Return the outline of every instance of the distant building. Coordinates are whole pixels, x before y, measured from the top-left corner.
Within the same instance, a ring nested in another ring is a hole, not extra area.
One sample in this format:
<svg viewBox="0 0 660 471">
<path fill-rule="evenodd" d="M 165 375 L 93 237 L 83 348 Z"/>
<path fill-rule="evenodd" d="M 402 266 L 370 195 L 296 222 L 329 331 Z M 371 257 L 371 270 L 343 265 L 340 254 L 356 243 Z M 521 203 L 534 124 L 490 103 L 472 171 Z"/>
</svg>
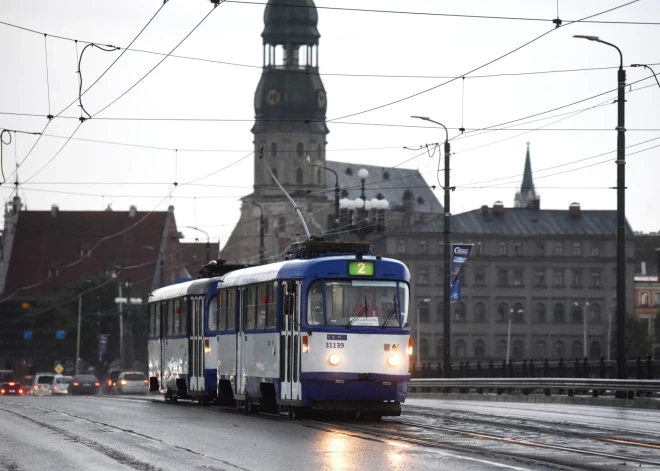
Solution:
<svg viewBox="0 0 660 471">
<path fill-rule="evenodd" d="M 635 316 L 639 319 L 646 322 L 648 335 L 652 338 L 655 332 L 657 316 L 660 315 L 660 284 L 658 268 L 660 257 L 660 234 L 635 234 L 636 275 L 634 279 L 635 287 Z M 660 345 L 656 343 L 653 347 L 654 357 L 660 360 Z"/>
<path fill-rule="evenodd" d="M 525 208 L 540 209 L 540 196 L 536 193 L 532 177 L 531 162 L 529 146 L 529 141 L 527 144 L 527 150 L 524 169 L 523 180 L 520 191 L 515 194 L 514 205 L 515 208 Z"/>
</svg>

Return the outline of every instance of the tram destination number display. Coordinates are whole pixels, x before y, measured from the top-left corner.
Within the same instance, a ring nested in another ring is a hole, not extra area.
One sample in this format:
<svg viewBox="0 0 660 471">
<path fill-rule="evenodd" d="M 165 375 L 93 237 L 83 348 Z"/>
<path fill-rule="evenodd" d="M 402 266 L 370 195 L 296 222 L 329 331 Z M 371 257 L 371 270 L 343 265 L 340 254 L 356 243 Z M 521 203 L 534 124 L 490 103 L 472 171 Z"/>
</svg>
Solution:
<svg viewBox="0 0 660 471">
<path fill-rule="evenodd" d="M 349 275 L 354 276 L 374 276 L 374 263 L 370 261 L 350 261 L 349 264 Z"/>
</svg>

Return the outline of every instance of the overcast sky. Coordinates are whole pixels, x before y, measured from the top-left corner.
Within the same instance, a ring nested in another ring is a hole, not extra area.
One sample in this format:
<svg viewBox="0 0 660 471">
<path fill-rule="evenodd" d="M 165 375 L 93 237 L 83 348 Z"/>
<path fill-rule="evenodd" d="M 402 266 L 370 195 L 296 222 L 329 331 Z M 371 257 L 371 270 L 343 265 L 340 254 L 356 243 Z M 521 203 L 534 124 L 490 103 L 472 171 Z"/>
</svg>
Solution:
<svg viewBox="0 0 660 471">
<path fill-rule="evenodd" d="M 517 128 L 479 133 L 468 130 L 497 125 L 560 107 L 616 88 L 617 51 L 602 44 L 573 38 L 574 34 L 595 35 L 622 48 L 625 63 L 660 64 L 660 0 L 642 0 L 592 19 L 616 22 L 656 22 L 652 25 L 594 23 L 566 25 L 556 30 L 551 22 L 327 10 L 319 8 L 320 68 L 328 100 L 329 129 L 327 159 L 392 167 L 419 154 L 403 148 L 444 141 L 444 132 L 409 117 L 424 114 L 446 125 L 452 138 L 462 125 L 469 131 L 452 141 L 453 213 L 464 212 L 500 200 L 510 207 L 521 181 L 527 141 L 530 142 L 534 180 L 544 209 L 565 209 L 576 200 L 585 209 L 616 209 L 616 108 L 614 92 L 517 123 Z M 30 210 L 44 210 L 57 203 L 61 210 L 100 210 L 109 205 L 114 209 L 164 210 L 172 203 L 179 227 L 196 225 L 224 244 L 239 216 L 240 197 L 250 193 L 253 185 L 252 127 L 254 94 L 261 72 L 264 4 L 222 3 L 174 53 L 180 55 L 244 65 L 248 67 L 171 57 L 116 103 L 81 125 L 73 137 L 163 148 L 155 149 L 73 140 L 53 159 L 65 140 L 80 124 L 76 119 L 54 118 L 37 146 L 19 169 L 19 180 L 29 180 L 18 192 Z M 0 128 L 40 132 L 47 123 L 46 114 L 58 114 L 77 97 L 76 43 L 47 37 L 49 89 L 47 85 L 43 36 L 0 24 L 0 112 L 37 114 L 33 117 L 0 114 Z M 126 47 L 163 3 L 159 0 L 101 2 L 85 0 L 0 0 L 0 21 L 54 35 Z M 557 17 L 557 1 L 427 0 L 316 0 L 317 7 L 325 6 L 453 14 L 552 19 Z M 627 157 L 627 218 L 635 231 L 660 231 L 660 200 L 657 196 L 660 155 L 659 147 Z M 626 101 L 626 145 L 657 139 L 628 149 L 627 154 L 660 145 L 660 89 L 646 68 L 628 68 L 628 83 L 634 82 Z M 207 0 L 170 0 L 132 47 L 167 54 L 213 8 Z M 128 51 L 82 99 L 92 116 L 128 89 L 163 57 Z M 565 23 L 625 4 L 625 0 L 558 1 L 559 16 Z M 92 83 L 120 54 L 88 47 L 82 62 L 83 89 Z M 37 137 L 22 134 L 2 151 L 4 177 L 8 177 L 33 145 Z M 549 31 L 553 32 L 518 51 L 468 76 L 399 103 L 344 119 L 339 118 L 390 103 L 446 82 L 442 77 L 461 76 Z M 420 170 L 430 185 L 436 184 L 437 152 L 433 158 L 425 154 L 401 165 Z M 527 75 L 474 78 L 470 76 L 608 67 L 612 69 Z M 211 118 L 237 121 L 201 121 L 106 120 L 102 118 Z M 180 185 L 166 199 L 174 181 L 183 183 L 215 172 L 243 157 L 237 164 L 189 186 Z M 5 201 L 14 187 L 9 182 L 0 186 L 0 195 Z M 71 106 L 62 116 L 80 117 L 79 107 Z M 418 77 L 362 77 L 355 74 L 422 76 Z M 182 229 L 188 241 L 198 236 L 193 230 Z"/>
</svg>

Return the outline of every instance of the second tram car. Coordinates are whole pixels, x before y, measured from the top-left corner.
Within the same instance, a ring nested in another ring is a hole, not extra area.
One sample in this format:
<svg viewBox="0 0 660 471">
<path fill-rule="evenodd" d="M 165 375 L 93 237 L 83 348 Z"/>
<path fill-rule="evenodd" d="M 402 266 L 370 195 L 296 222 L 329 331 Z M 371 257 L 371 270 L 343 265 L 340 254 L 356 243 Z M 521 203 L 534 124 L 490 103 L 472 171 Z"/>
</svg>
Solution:
<svg viewBox="0 0 660 471">
<path fill-rule="evenodd" d="M 250 411 L 256 407 L 282 412 L 287 411 L 293 416 L 310 409 L 341 410 L 372 416 L 399 415 L 406 396 L 409 379 L 409 360 L 412 350 L 408 321 L 410 274 L 402 262 L 364 253 L 365 244 L 316 243 L 311 251 L 307 242 L 299 246 L 291 260 L 236 270 L 219 277 L 196 280 L 158 289 L 150 297 L 150 320 L 149 361 L 152 390 L 159 389 L 170 400 L 187 397 L 231 403 Z"/>
</svg>

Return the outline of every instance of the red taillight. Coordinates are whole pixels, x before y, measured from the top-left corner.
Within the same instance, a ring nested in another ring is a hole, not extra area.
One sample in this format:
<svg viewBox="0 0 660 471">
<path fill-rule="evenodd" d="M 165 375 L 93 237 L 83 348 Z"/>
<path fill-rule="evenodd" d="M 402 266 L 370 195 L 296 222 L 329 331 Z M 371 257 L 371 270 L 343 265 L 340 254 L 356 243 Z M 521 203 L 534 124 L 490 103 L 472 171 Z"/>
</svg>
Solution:
<svg viewBox="0 0 660 471">
<path fill-rule="evenodd" d="M 95 382 L 94 385 L 98 387 L 99 385 L 100 387 L 100 382 Z"/>
<path fill-rule="evenodd" d="M 145 379 L 144 382 L 145 386 L 146 385 L 148 384 L 148 380 Z"/>
<path fill-rule="evenodd" d="M 110 378 L 107 382 L 108 387 L 109 386 L 112 386 L 113 384 L 112 380 Z"/>
<path fill-rule="evenodd" d="M 80 385 L 79 384 L 78 382 L 74 382 L 73 385 L 74 386 L 76 387 Z"/>
</svg>

